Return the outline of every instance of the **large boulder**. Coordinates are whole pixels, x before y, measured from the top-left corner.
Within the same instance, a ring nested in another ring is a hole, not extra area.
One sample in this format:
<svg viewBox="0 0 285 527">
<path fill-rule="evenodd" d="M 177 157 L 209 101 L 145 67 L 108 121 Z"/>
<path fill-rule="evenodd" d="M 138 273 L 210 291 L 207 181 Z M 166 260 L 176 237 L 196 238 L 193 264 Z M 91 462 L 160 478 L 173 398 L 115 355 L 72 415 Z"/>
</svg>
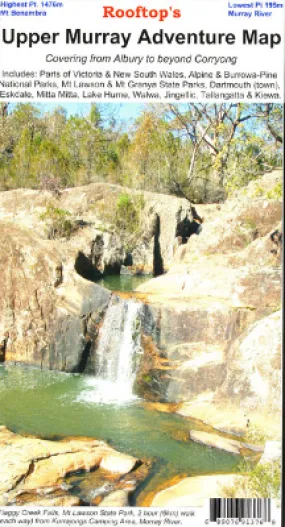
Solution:
<svg viewBox="0 0 285 527">
<path fill-rule="evenodd" d="M 282 199 L 275 196 L 274 190 L 277 186 L 282 184 L 282 172 L 277 170 L 254 181 L 246 188 L 241 189 L 224 203 L 217 206 L 215 211 L 210 209 L 205 212 L 202 232 L 197 236 L 191 236 L 186 246 L 180 246 L 174 256 L 174 263 L 192 264 L 199 257 L 220 254 L 227 255 L 241 251 L 258 238 L 266 237 L 282 219 Z"/>
<path fill-rule="evenodd" d="M 281 408 L 281 334 L 282 330 L 281 313 L 282 312 L 278 311 L 252 325 L 238 338 L 232 344 L 227 355 L 227 373 L 226 378 L 217 395 L 231 400 L 240 403 L 244 409 L 261 407 L 264 413 L 266 409 L 273 414 L 279 415 Z"/>
<path fill-rule="evenodd" d="M 106 470 L 116 474 L 120 468 L 118 480 L 113 479 L 115 485 L 110 485 L 110 474 L 99 469 L 98 481 L 111 494 L 105 505 L 123 506 L 128 504 L 128 483 L 121 480 L 121 475 L 125 474 L 134 468 L 134 463 L 130 463 L 131 458 L 136 464 L 140 460 L 135 460 L 130 456 L 117 452 L 104 442 L 89 438 L 66 438 L 62 441 L 51 441 L 39 439 L 31 436 L 25 437 L 11 432 L 5 427 L 0 427 L 0 461 L 1 465 L 0 480 L 0 505 L 70 506 L 81 505 L 81 499 L 75 497 L 68 491 L 73 487 L 65 479 L 69 475 L 87 472 L 98 469 L 103 460 L 108 458 L 108 466 Z M 142 480 L 147 474 L 147 466 L 141 462 L 138 463 L 145 469 L 138 472 L 134 470 L 132 476 L 132 490 L 136 488 L 138 481 Z M 85 499 L 92 501 L 93 494 L 86 492 Z M 119 486 L 118 491 L 115 484 Z"/>
<path fill-rule="evenodd" d="M 102 460 L 100 464 L 101 468 L 108 471 L 119 474 L 126 474 L 130 472 L 134 468 L 138 461 L 136 458 L 124 454 L 116 453 L 106 454 Z"/>
<path fill-rule="evenodd" d="M 128 496 L 129 495 L 128 491 L 124 490 L 117 490 L 112 492 L 107 496 L 100 502 L 100 507 L 125 507 L 129 505 L 129 501 Z"/>
<path fill-rule="evenodd" d="M 157 256 L 161 259 L 163 268 L 168 268 L 173 255 L 173 245 L 177 221 L 177 210 L 189 208 L 189 203 L 184 199 L 166 195 L 139 191 L 122 186 L 104 183 L 95 183 L 86 186 L 67 189 L 62 190 L 56 197 L 51 192 L 22 189 L 0 193 L 0 218 L 31 229 L 42 238 L 47 238 L 50 232 L 47 211 L 50 205 L 67 214 L 75 227 L 68 238 L 64 238 L 64 251 L 69 250 L 74 259 L 78 259 L 79 270 L 94 276 L 103 273 L 117 272 L 126 257 L 126 248 L 131 251 L 130 260 L 134 267 L 147 272 L 152 272 Z M 142 197 L 143 201 L 139 231 L 116 234 L 115 226 L 116 222 L 115 212 L 118 201 L 122 195 L 127 195 L 135 198 Z M 203 206 L 202 209 L 208 210 L 208 206 Z M 153 250 L 157 252 L 156 257 Z"/>
<path fill-rule="evenodd" d="M 27 228 L 21 228 L 11 223 L 2 223 L 0 231 L 0 339 L 3 359 L 8 362 L 29 364 L 44 368 L 62 370 L 71 372 L 80 371 L 91 342 L 87 328 L 91 314 L 103 314 L 111 294 L 97 285 L 85 280 L 63 264 L 60 251 L 53 241 L 42 240 Z"/>
<path fill-rule="evenodd" d="M 259 464 L 264 464 L 271 463 L 276 461 L 280 461 L 281 464 L 282 454 L 282 448 L 281 441 L 267 441 L 265 444 L 264 452 L 259 462 Z"/>
<path fill-rule="evenodd" d="M 275 318 L 281 304 L 281 272 L 279 255 L 280 249 L 271 233 L 278 232 L 278 239 L 281 244 L 280 223 L 282 212 L 282 203 L 274 189 L 280 182 L 280 172 L 275 172 L 257 181 L 223 204 L 207 209 L 202 231 L 198 236 L 192 236 L 187 243 L 177 248 L 168 273 L 148 281 L 137 289 L 137 295 L 148 304 L 144 324 L 148 339 L 144 344 L 146 357 L 142 362 L 139 380 L 141 393 L 148 398 L 163 402 L 191 402 L 208 390 L 215 394 L 215 401 L 234 399 L 236 407 L 243 400 L 244 413 L 255 411 L 266 398 L 266 393 L 270 392 L 269 401 L 278 399 L 280 381 L 276 378 L 280 373 L 269 368 L 263 398 L 255 392 L 263 390 L 262 357 L 259 366 L 255 365 L 257 349 L 271 349 L 267 360 L 275 364 L 276 353 L 275 348 L 281 339 L 280 331 L 275 332 L 273 351 L 270 342 Z M 261 337 L 254 342 L 247 339 L 247 343 L 251 348 L 250 356 L 243 365 L 245 345 L 241 340 L 252 325 L 258 322 L 263 331 Z M 263 196 L 258 195 L 260 183 L 264 184 Z M 245 368 L 252 369 L 251 374 L 245 373 Z M 266 318 L 273 313 L 269 323 Z M 276 397 L 273 393 L 276 385 Z"/>
<path fill-rule="evenodd" d="M 69 247 L 69 258 L 75 262 L 75 269 L 78 274 L 89 280 L 97 280 L 105 275 L 112 274 L 120 274 L 120 270 L 126 259 L 126 253 L 123 244 L 118 235 L 107 231 L 102 232 L 94 227 L 92 228 L 89 227 L 77 232 L 68 243 Z"/>
<path fill-rule="evenodd" d="M 200 431 L 192 430 L 190 432 L 190 439 L 194 442 L 205 445 L 209 447 L 228 452 L 232 454 L 239 455 L 242 444 L 238 441 L 214 434 Z"/>
<path fill-rule="evenodd" d="M 218 498 L 226 496 L 223 490 L 223 487 L 232 486 L 236 484 L 242 477 L 232 474 L 228 474 L 226 475 L 221 475 L 201 476 L 186 478 L 174 485 L 157 493 L 151 504 L 154 507 L 203 507 L 206 499 L 214 497 Z"/>
<path fill-rule="evenodd" d="M 194 299 L 174 298 L 155 295 L 148 297 L 148 304 L 144 306 L 142 313 L 142 327 L 145 335 L 142 342 L 144 350 L 137 377 L 136 388 L 139 394 L 149 400 L 175 403 L 185 401 L 190 401 L 200 394 L 207 391 L 217 392 L 225 381 L 227 375 L 228 355 L 231 344 L 249 325 L 268 312 L 266 307 L 260 306 L 256 309 L 242 308 L 236 308 L 221 300 L 205 298 Z"/>
</svg>

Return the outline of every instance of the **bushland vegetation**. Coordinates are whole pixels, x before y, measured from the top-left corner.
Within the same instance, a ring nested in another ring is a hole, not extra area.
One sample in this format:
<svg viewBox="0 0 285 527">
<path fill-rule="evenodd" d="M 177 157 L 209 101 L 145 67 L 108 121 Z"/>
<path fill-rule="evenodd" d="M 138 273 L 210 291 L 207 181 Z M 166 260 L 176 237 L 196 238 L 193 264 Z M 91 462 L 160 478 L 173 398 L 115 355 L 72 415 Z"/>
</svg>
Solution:
<svg viewBox="0 0 285 527">
<path fill-rule="evenodd" d="M 118 120 L 117 116 L 109 112 L 110 105 L 90 105 L 87 115 L 81 116 L 77 115 L 67 116 L 65 109 L 60 106 L 50 111 L 43 111 L 42 105 L 24 104 L 11 105 L 0 103 L 0 190 L 23 188 L 46 189 L 56 193 L 66 187 L 85 185 L 94 182 L 114 183 L 132 188 L 184 196 L 194 203 L 216 202 L 221 201 L 230 193 L 243 186 L 253 179 L 282 165 L 282 106 L 277 104 L 204 104 L 200 103 L 157 105 L 142 105 L 142 110 L 131 124 L 124 124 Z"/>
</svg>

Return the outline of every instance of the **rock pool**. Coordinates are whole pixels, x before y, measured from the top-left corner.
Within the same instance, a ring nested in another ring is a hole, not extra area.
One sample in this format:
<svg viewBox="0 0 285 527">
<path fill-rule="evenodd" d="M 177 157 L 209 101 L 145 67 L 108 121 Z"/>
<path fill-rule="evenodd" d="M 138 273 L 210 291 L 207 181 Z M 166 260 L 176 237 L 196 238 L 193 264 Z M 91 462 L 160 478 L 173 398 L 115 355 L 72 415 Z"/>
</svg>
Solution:
<svg viewBox="0 0 285 527">
<path fill-rule="evenodd" d="M 128 453 L 140 458 L 146 458 L 152 460 L 152 468 L 148 477 L 137 490 L 134 497 L 135 503 L 141 503 L 145 496 L 175 476 L 217 473 L 233 472 L 240 460 L 239 456 L 235 456 L 188 441 L 189 429 L 201 429 L 202 425 L 182 418 L 175 414 L 163 413 L 148 409 L 141 400 L 135 399 L 127 404 L 104 403 L 101 399 L 102 388 L 94 377 L 75 374 L 69 374 L 10 365 L 0 367 L 0 422 L 14 431 L 38 435 L 47 438 L 55 438 L 78 435 L 103 439 L 122 452 Z"/>
</svg>

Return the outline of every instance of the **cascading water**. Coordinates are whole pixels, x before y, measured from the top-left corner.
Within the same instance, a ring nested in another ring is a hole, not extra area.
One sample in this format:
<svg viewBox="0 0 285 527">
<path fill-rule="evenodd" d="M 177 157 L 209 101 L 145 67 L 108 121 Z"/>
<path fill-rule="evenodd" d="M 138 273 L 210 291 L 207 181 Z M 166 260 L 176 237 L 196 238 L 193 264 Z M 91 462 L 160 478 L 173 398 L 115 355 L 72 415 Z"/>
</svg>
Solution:
<svg viewBox="0 0 285 527">
<path fill-rule="evenodd" d="M 140 356 L 142 352 L 140 341 L 141 318 L 140 315 L 143 304 L 130 300 L 124 300 L 113 297 L 105 315 L 103 324 L 100 330 L 96 352 L 96 365 L 95 367 L 96 377 L 87 381 L 94 389 L 92 393 L 85 394 L 84 398 L 95 402 L 113 402 L 120 403 L 129 401 L 135 398 L 133 392 L 133 388 Z"/>
</svg>

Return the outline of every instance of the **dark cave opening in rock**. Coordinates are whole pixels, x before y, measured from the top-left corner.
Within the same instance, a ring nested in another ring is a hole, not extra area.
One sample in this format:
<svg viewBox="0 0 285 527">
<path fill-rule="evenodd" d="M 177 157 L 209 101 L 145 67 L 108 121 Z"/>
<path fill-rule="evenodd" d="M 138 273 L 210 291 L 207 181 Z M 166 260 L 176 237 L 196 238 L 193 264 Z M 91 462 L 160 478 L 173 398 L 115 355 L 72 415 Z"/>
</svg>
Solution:
<svg viewBox="0 0 285 527">
<path fill-rule="evenodd" d="M 103 276 L 101 272 L 94 266 L 89 258 L 80 251 L 77 256 L 76 258 L 74 267 L 77 273 L 81 276 L 87 280 L 91 281 L 95 281 L 99 279 Z"/>
<path fill-rule="evenodd" d="M 104 276 L 109 275 L 120 275 L 121 265 L 120 263 L 113 263 L 115 264 L 111 264 L 105 265 L 104 272 Z"/>
<path fill-rule="evenodd" d="M 156 214 L 156 222 L 154 236 L 153 258 L 153 273 L 154 277 L 164 274 L 164 267 L 163 260 L 161 252 L 160 239 L 161 229 L 161 225 L 160 218 L 158 214 Z"/>
<path fill-rule="evenodd" d="M 202 228 L 200 223 L 199 223 L 195 220 L 191 221 L 188 217 L 185 217 L 184 219 L 177 224 L 175 237 L 180 239 L 180 244 L 183 244 L 182 245 L 187 243 L 190 237 L 194 234 L 198 235 L 201 231 Z"/>
<path fill-rule="evenodd" d="M 5 361 L 5 357 L 7 342 L 7 338 L 5 335 L 2 341 L 0 341 L 0 363 L 4 363 Z"/>
<path fill-rule="evenodd" d="M 190 204 L 188 208 L 183 211 L 181 206 L 178 211 L 176 215 L 176 221 L 175 240 L 177 241 L 177 245 L 182 245 L 187 244 L 190 237 L 194 234 L 199 235 L 202 229 L 203 219 L 198 213 L 195 207 Z"/>
</svg>

